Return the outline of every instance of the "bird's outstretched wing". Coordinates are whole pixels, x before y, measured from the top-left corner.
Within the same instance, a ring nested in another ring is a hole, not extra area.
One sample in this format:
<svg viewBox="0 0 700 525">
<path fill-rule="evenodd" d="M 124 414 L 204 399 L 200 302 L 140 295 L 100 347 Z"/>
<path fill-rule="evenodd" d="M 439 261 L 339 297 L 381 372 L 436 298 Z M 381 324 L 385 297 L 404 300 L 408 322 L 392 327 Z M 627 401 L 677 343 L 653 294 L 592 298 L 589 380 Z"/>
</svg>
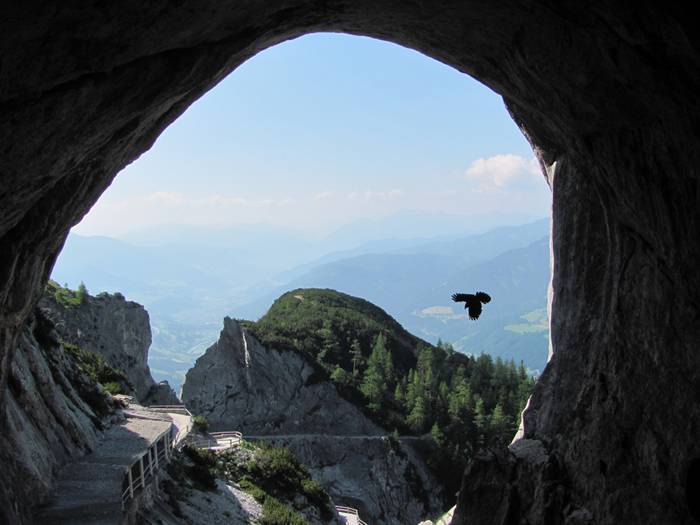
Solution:
<svg viewBox="0 0 700 525">
<path fill-rule="evenodd" d="M 480 302 L 484 303 L 488 303 L 491 301 L 491 297 L 487 294 L 483 292 L 479 291 L 476 293 L 476 297 Z"/>
<path fill-rule="evenodd" d="M 477 301 L 473 301 L 469 304 L 468 313 L 470 320 L 477 320 L 480 315 L 482 311 L 482 306 L 481 302 Z"/>
<path fill-rule="evenodd" d="M 454 293 L 452 296 L 452 300 L 455 302 L 465 302 L 469 301 L 470 295 L 471 294 L 458 293 Z"/>
</svg>

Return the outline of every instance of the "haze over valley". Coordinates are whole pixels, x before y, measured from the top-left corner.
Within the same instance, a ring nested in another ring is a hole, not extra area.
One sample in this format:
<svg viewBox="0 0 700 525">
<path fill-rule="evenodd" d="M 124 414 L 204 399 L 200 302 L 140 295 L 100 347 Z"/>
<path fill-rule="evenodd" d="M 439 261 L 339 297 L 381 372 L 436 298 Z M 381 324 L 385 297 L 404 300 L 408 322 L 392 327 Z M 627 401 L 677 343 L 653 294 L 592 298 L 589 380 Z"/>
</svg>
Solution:
<svg viewBox="0 0 700 525">
<path fill-rule="evenodd" d="M 549 276 L 548 219 L 488 229 L 493 220 L 467 221 L 460 216 L 405 214 L 375 221 L 373 230 L 350 225 L 324 239 L 313 240 L 280 228 L 251 226 L 221 230 L 198 227 L 139 232 L 127 240 L 71 234 L 52 273 L 52 279 L 75 288 L 83 281 L 91 293 L 118 292 L 144 305 L 149 313 L 154 337 L 148 360 L 156 380 L 168 380 L 177 391 L 186 372 L 218 335 L 222 316 L 254 320 L 262 316 L 276 298 L 287 290 L 304 287 L 329 288 L 364 298 L 380 306 L 414 334 L 434 343 L 440 339 L 452 343 L 457 350 L 473 354 L 486 353 L 523 363 L 533 371 L 541 371 L 547 354 L 546 291 Z M 451 293 L 472 288 L 485 288 L 494 298 L 477 324 L 468 321 L 461 306 L 450 301 Z M 406 236 L 421 220 L 439 229 L 441 235 L 414 238 Z M 465 223 L 488 231 L 472 233 L 459 232 Z"/>
</svg>

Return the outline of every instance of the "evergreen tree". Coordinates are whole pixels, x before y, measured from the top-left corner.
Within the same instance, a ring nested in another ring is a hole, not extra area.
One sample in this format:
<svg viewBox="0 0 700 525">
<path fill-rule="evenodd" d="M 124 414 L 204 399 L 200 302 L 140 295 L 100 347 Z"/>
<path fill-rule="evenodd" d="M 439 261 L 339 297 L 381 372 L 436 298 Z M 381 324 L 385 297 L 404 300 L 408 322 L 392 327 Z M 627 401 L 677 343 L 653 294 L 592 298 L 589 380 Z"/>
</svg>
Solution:
<svg viewBox="0 0 700 525">
<path fill-rule="evenodd" d="M 414 431 L 418 433 L 422 432 L 426 426 L 427 416 L 425 404 L 425 400 L 422 395 L 416 398 L 413 408 L 407 418 L 407 422 Z"/>
<path fill-rule="evenodd" d="M 333 331 L 332 325 L 329 323 L 324 323 L 324 327 L 317 332 L 321 339 L 321 348 L 317 356 L 317 361 L 325 366 L 339 363 L 340 353 L 340 347 Z"/>
<path fill-rule="evenodd" d="M 436 398 L 435 406 L 433 408 L 434 418 L 438 420 L 446 420 L 448 413 L 449 399 L 451 395 L 448 385 L 445 381 L 441 381 L 438 388 L 438 394 Z"/>
<path fill-rule="evenodd" d="M 384 380 L 391 383 L 393 382 L 394 371 L 392 357 L 386 346 L 386 336 L 381 332 L 376 338 L 368 361 L 368 366 L 371 365 L 379 369 Z"/>
<path fill-rule="evenodd" d="M 521 359 L 518 371 L 519 380 L 522 382 L 527 380 L 528 378 L 527 370 L 525 366 L 523 361 Z"/>
<path fill-rule="evenodd" d="M 378 339 L 379 344 L 375 343 L 366 368 L 360 388 L 361 391 L 369 401 L 368 405 L 371 410 L 376 411 L 380 410 L 381 403 L 386 396 L 387 386 L 383 368 L 385 360 L 385 349 L 382 342 Z"/>
<path fill-rule="evenodd" d="M 352 365 L 352 373 L 353 377 L 357 377 L 359 370 L 359 366 L 363 359 L 360 343 L 357 339 L 354 339 L 351 345 L 351 350 L 350 350 Z"/>
<path fill-rule="evenodd" d="M 419 388 L 418 382 L 418 378 L 416 370 L 411 369 L 408 374 L 408 381 L 406 389 L 406 399 L 405 404 L 406 412 L 409 413 L 413 409 Z"/>
<path fill-rule="evenodd" d="M 423 349 L 419 354 L 418 358 L 417 369 L 421 377 L 421 382 L 427 391 L 431 393 L 435 392 L 437 384 L 437 379 L 435 371 L 435 366 L 434 353 L 432 348 L 428 347 Z"/>
<path fill-rule="evenodd" d="M 470 385 L 473 392 L 486 393 L 491 385 L 491 379 L 493 375 L 493 362 L 491 356 L 482 353 L 475 361 L 470 380 Z"/>
<path fill-rule="evenodd" d="M 471 391 L 465 381 L 460 381 L 451 392 L 448 403 L 448 413 L 453 422 L 462 423 L 469 419 L 469 409 L 472 404 L 472 400 Z"/>
<path fill-rule="evenodd" d="M 82 305 L 87 299 L 88 293 L 88 291 L 85 284 L 81 281 L 77 290 L 77 297 Z"/>
<path fill-rule="evenodd" d="M 445 436 L 443 432 L 440 428 L 436 422 L 432 425 L 430 433 L 433 440 L 438 446 L 442 446 L 445 442 Z"/>
<path fill-rule="evenodd" d="M 347 385 L 351 383 L 352 377 L 349 372 L 348 372 L 340 366 L 336 365 L 331 375 L 331 379 L 335 382 L 340 384 Z"/>
<path fill-rule="evenodd" d="M 406 399 L 405 391 L 402 382 L 398 382 L 395 389 L 394 394 L 394 398 L 399 405 L 404 406 Z"/>
<path fill-rule="evenodd" d="M 391 353 L 384 347 L 383 354 L 383 369 L 385 380 L 392 385 L 395 379 L 394 371 L 394 367 Z"/>
<path fill-rule="evenodd" d="M 490 425 L 493 433 L 500 436 L 501 435 L 507 434 L 513 430 L 511 420 L 503 411 L 501 404 L 497 404 L 492 412 L 490 419 Z"/>
<path fill-rule="evenodd" d="M 474 408 L 474 423 L 480 433 L 485 433 L 488 429 L 488 417 L 484 406 L 484 402 L 482 398 L 478 397 L 476 400 Z"/>
</svg>

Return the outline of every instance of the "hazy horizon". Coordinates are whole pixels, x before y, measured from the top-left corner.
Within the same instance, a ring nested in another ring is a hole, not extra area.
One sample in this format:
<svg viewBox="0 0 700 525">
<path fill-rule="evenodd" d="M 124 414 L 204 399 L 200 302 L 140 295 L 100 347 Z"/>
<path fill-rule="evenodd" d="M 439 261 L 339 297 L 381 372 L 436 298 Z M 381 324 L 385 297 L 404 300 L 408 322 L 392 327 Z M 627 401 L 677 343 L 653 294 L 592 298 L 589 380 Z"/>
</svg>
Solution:
<svg viewBox="0 0 700 525">
<path fill-rule="evenodd" d="M 83 237 L 103 237 L 117 240 L 132 244 L 156 245 L 164 242 L 183 241 L 189 235 L 205 235 L 201 240 L 207 239 L 207 235 L 222 233 L 286 232 L 314 243 L 320 243 L 339 236 L 347 231 L 362 232 L 363 241 L 404 240 L 451 238 L 479 234 L 503 227 L 519 226 L 542 220 L 549 219 L 549 215 L 523 214 L 503 214 L 464 215 L 432 213 L 428 214 L 414 210 L 401 210 L 395 213 L 381 216 L 359 218 L 342 223 L 321 234 L 290 226 L 261 222 L 224 225 L 216 224 L 189 224 L 183 223 L 145 224 L 123 232 L 105 233 L 86 233 L 76 229 L 71 230 L 71 234 Z M 424 219 L 423 224 L 416 229 L 416 222 Z M 352 249 L 354 245 L 348 245 L 347 249 Z"/>
</svg>

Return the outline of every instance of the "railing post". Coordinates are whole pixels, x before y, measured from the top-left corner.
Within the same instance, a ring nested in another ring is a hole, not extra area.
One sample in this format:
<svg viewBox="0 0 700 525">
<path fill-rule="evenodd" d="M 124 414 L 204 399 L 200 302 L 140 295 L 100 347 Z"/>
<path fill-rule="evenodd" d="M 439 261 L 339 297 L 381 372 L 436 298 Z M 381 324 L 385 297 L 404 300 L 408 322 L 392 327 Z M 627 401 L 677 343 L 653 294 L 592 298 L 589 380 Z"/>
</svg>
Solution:
<svg viewBox="0 0 700 525">
<path fill-rule="evenodd" d="M 129 466 L 128 471 L 128 481 L 129 495 L 130 499 L 133 499 L 134 495 L 133 485 L 132 466 Z"/>
<path fill-rule="evenodd" d="M 158 452 L 158 444 L 160 440 L 159 440 L 155 442 L 154 448 L 155 462 L 155 467 L 157 471 L 159 469 Z"/>
<path fill-rule="evenodd" d="M 141 472 L 141 487 L 145 489 L 145 473 L 144 466 L 143 457 L 142 455 L 139 459 L 140 466 Z"/>
</svg>

